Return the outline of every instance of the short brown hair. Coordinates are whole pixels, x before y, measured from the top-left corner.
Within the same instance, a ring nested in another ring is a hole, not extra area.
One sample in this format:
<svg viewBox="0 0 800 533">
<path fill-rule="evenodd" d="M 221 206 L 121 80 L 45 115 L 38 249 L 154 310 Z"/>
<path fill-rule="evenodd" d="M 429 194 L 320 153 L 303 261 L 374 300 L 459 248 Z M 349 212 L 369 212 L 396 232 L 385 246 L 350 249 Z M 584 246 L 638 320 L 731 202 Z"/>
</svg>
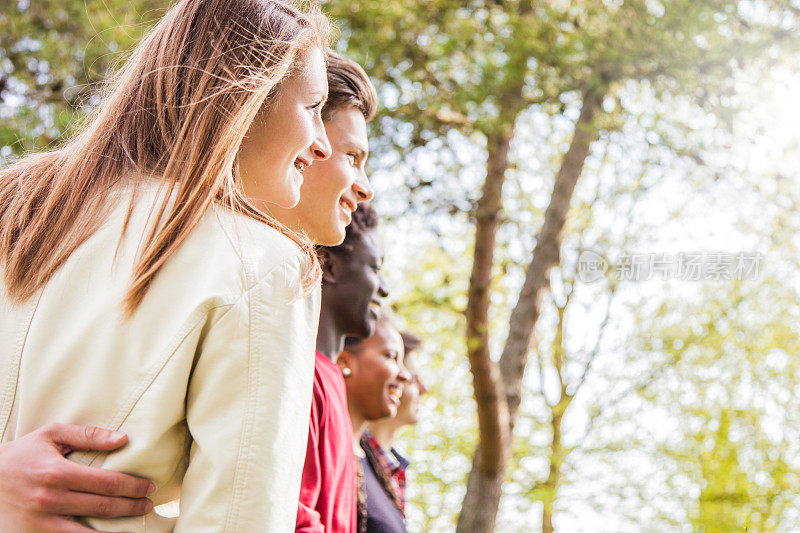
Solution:
<svg viewBox="0 0 800 533">
<path fill-rule="evenodd" d="M 404 351 L 407 356 L 411 352 L 415 351 L 420 347 L 422 342 L 421 338 L 407 331 L 400 332 L 404 347 Z"/>
<path fill-rule="evenodd" d="M 329 92 L 327 101 L 322 111 L 322 117 L 324 121 L 329 120 L 335 111 L 345 106 L 352 106 L 360 111 L 368 122 L 373 118 L 377 111 L 378 97 L 374 86 L 363 69 L 358 63 L 340 55 L 329 49 L 326 54 L 326 63 Z"/>
</svg>

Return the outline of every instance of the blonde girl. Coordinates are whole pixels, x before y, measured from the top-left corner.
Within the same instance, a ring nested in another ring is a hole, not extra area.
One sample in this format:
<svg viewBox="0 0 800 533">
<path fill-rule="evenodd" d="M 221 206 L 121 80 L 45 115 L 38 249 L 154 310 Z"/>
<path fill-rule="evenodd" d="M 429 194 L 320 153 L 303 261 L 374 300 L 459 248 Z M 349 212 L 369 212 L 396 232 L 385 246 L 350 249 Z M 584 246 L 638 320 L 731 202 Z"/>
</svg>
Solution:
<svg viewBox="0 0 800 533">
<path fill-rule="evenodd" d="M 101 107 L 82 131 L 57 150 L 28 156 L 0 172 L 0 428 L 5 443 L 53 421 L 106 427 L 129 434 L 128 445 L 111 455 L 73 454 L 75 462 L 136 474 L 155 481 L 155 505 L 181 498 L 179 518 L 165 518 L 151 512 L 143 518 L 83 520 L 86 526 L 112 531 L 288 531 L 293 528 L 307 429 L 318 306 L 319 269 L 308 241 L 263 213 L 270 204 L 288 208 L 298 202 L 303 170 L 331 153 L 319 113 L 328 93 L 323 53 L 328 41 L 329 23 L 316 7 L 301 8 L 276 0 L 180 0 L 136 48 L 110 83 Z M 3 524 L 18 532 L 25 525 Z"/>
</svg>

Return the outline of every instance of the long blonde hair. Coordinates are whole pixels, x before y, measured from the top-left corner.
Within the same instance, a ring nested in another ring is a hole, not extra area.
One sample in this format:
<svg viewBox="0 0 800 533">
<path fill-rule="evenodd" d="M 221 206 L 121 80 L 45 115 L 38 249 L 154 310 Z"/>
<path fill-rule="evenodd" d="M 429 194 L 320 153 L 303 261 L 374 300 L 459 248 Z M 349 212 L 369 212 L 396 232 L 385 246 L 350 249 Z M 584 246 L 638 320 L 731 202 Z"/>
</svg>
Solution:
<svg viewBox="0 0 800 533">
<path fill-rule="evenodd" d="M 135 190 L 145 175 L 162 176 L 162 201 L 153 207 L 156 223 L 143 242 L 123 304 L 128 313 L 134 312 L 161 266 L 182 243 L 215 201 L 273 226 L 304 248 L 312 265 L 311 274 L 316 280 L 320 274 L 313 248 L 307 240 L 251 206 L 241 193 L 235 157 L 248 127 L 263 104 L 272 102 L 281 82 L 310 47 L 327 45 L 331 25 L 315 3 L 303 9 L 279 0 L 179 0 L 137 46 L 125 64 L 109 82 L 103 105 L 83 129 L 58 150 L 33 154 L 0 171 L 0 264 L 9 294 L 14 300 L 24 301 L 42 287 L 80 244 L 94 234 L 113 208 L 112 191 L 126 178 Z M 134 201 L 127 212 L 130 219 Z"/>
</svg>

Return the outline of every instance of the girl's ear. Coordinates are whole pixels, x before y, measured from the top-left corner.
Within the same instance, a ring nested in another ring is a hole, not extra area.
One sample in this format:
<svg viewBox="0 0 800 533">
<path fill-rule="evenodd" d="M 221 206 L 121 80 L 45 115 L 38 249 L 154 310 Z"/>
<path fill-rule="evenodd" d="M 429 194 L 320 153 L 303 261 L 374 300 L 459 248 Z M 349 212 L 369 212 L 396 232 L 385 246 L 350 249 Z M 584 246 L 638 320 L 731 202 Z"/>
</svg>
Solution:
<svg viewBox="0 0 800 533">
<path fill-rule="evenodd" d="M 336 362 L 345 378 L 349 377 L 352 373 L 352 355 L 344 349 L 339 355 Z"/>
<path fill-rule="evenodd" d="M 322 269 L 322 280 L 326 283 L 331 284 L 336 282 L 335 275 L 335 265 L 336 259 L 335 254 L 333 254 L 328 250 L 324 248 L 317 249 L 317 253 Z"/>
</svg>

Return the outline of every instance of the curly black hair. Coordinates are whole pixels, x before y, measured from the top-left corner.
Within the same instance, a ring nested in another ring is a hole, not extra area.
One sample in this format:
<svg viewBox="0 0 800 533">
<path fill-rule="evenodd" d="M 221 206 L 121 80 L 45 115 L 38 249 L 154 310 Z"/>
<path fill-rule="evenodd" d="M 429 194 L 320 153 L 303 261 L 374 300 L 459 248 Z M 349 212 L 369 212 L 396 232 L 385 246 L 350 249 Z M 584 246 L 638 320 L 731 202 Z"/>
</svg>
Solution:
<svg viewBox="0 0 800 533">
<path fill-rule="evenodd" d="M 361 203 L 353 214 L 351 222 L 346 228 L 345 238 L 342 245 L 346 244 L 357 238 L 360 238 L 367 231 L 377 228 L 379 220 L 377 213 L 372 205 L 367 203 Z"/>
</svg>

